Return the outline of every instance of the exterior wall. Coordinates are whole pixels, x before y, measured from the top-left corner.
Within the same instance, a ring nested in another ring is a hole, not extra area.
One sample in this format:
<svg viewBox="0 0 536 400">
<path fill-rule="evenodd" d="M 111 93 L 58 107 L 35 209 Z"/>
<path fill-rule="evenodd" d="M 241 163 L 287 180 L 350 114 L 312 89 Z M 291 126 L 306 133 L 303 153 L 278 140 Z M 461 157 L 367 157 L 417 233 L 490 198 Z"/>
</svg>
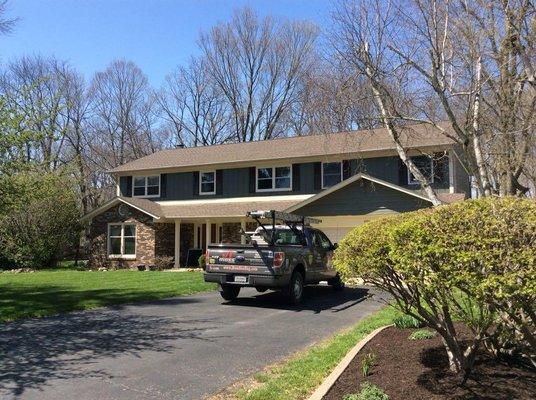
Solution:
<svg viewBox="0 0 536 400">
<path fill-rule="evenodd" d="M 185 266 L 186 265 L 188 249 L 194 248 L 194 225 L 190 223 L 182 223 L 180 227 L 180 239 L 181 237 L 180 244 L 181 251 L 180 258 L 180 266 Z"/>
<path fill-rule="evenodd" d="M 194 189 L 198 184 L 198 175 L 193 172 L 182 172 L 163 174 L 162 185 L 166 186 L 161 192 L 163 197 L 157 198 L 151 198 L 151 200 L 182 200 L 263 196 L 275 196 L 297 194 L 316 194 L 322 190 L 315 187 L 315 162 L 296 164 L 299 169 L 299 187 L 295 187 L 289 191 L 257 192 L 250 190 L 250 168 L 233 168 L 221 170 L 221 193 L 212 195 L 198 195 Z M 385 181 L 405 187 L 412 190 L 419 190 L 418 185 L 407 185 L 407 181 L 401 180 L 401 176 L 399 158 L 395 156 L 349 160 L 350 176 L 360 172 L 366 173 Z M 132 186 L 131 177 L 121 177 L 119 184 L 121 195 L 129 197 L 131 194 Z M 469 184 L 468 176 L 459 175 L 457 189 L 466 190 Z M 449 181 L 441 183 L 433 183 L 433 187 L 440 192 L 445 192 L 449 190 Z M 456 172 L 465 172 L 460 168 L 456 168 Z M 444 168 L 449 168 L 448 162 Z M 298 180 L 295 175 L 292 180 Z"/>
<path fill-rule="evenodd" d="M 238 221 L 237 223 L 222 223 L 222 236 L 221 241 L 224 243 L 240 243 L 241 239 L 240 229 L 241 225 Z"/>
<path fill-rule="evenodd" d="M 151 265 L 154 263 L 155 251 L 155 224 L 151 217 L 135 209 L 131 208 L 128 216 L 124 217 L 118 214 L 118 206 L 114 206 L 92 219 L 89 231 L 90 248 L 89 261 L 90 268 L 97 268 L 101 267 L 112 268 L 134 268 L 141 264 Z M 121 223 L 123 222 L 134 223 L 136 226 L 136 258 L 127 260 L 112 259 L 108 259 L 108 223 Z"/>
<path fill-rule="evenodd" d="M 174 257 L 175 228 L 175 224 L 171 223 L 154 223 L 155 233 L 155 257 Z"/>
</svg>

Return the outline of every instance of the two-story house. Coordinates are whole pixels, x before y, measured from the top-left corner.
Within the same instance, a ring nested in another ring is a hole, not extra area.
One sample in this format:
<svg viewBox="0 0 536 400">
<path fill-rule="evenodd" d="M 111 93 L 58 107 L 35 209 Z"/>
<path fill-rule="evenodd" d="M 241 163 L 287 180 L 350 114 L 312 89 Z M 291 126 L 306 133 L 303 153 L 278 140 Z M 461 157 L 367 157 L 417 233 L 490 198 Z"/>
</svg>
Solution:
<svg viewBox="0 0 536 400">
<path fill-rule="evenodd" d="M 247 211 L 258 209 L 273 209 L 317 217 L 323 221 L 319 226 L 335 243 L 353 227 L 378 216 L 409 211 L 431 206 L 430 200 L 420 191 L 418 183 L 397 156 L 394 144 L 385 129 L 377 129 L 321 135 L 285 138 L 263 141 L 163 150 L 120 166 L 110 171 L 117 183 L 117 197 L 85 216 L 90 223 L 91 265 L 134 267 L 140 264 L 152 265 L 157 257 L 174 257 L 175 266 L 186 266 L 188 251 L 193 255 L 195 249 L 203 250 L 210 243 L 241 241 L 240 229 L 249 230 L 255 228 L 245 216 Z M 430 126 L 416 125 L 406 130 L 402 139 L 417 165 L 429 178 L 442 199 L 449 202 L 466 198 L 470 192 L 469 178 L 451 141 Z"/>
</svg>

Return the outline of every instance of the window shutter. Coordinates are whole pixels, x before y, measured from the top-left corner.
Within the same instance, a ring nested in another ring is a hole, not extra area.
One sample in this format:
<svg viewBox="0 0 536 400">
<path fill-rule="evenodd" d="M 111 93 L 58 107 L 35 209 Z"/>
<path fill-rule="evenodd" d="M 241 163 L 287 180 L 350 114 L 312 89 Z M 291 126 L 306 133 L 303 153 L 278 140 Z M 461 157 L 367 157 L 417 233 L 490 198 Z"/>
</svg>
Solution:
<svg viewBox="0 0 536 400">
<path fill-rule="evenodd" d="M 407 167 L 401 159 L 398 160 L 399 168 L 399 185 L 404 186 L 408 185 L 408 171 Z"/>
<path fill-rule="evenodd" d="M 216 194 L 219 195 L 223 194 L 223 170 L 216 170 L 215 178 L 216 180 Z"/>
<path fill-rule="evenodd" d="M 256 191 L 256 168 L 254 167 L 250 167 L 249 170 L 249 193 L 255 193 Z"/>
<path fill-rule="evenodd" d="M 295 191 L 299 191 L 300 189 L 300 173 L 301 171 L 300 164 L 293 164 L 292 167 L 292 190 Z"/>
<path fill-rule="evenodd" d="M 343 180 L 347 179 L 352 176 L 351 167 L 351 161 L 349 160 L 343 160 L 342 164 L 343 174 Z"/>
<path fill-rule="evenodd" d="M 322 174 L 321 167 L 321 162 L 318 162 L 314 163 L 314 190 L 321 190 L 321 172 Z"/>
<path fill-rule="evenodd" d="M 128 197 L 132 197 L 132 193 L 133 187 L 132 188 L 133 183 L 132 180 L 132 176 L 128 176 L 123 178 L 126 178 L 126 192 L 122 194 L 123 196 Z"/>
<path fill-rule="evenodd" d="M 193 194 L 194 196 L 198 196 L 199 194 L 199 181 L 200 177 L 199 175 L 199 171 L 195 171 L 192 173 L 193 179 Z"/>
<path fill-rule="evenodd" d="M 167 196 L 167 174 L 161 174 L 160 179 L 160 197 L 162 198 L 166 198 Z"/>
</svg>

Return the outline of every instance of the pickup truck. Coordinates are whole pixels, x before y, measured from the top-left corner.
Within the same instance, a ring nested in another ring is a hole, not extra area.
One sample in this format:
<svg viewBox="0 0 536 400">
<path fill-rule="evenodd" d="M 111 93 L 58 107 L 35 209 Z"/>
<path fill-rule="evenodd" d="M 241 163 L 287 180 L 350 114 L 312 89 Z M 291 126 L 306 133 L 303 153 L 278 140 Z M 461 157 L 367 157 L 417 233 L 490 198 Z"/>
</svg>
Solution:
<svg viewBox="0 0 536 400">
<path fill-rule="evenodd" d="M 310 218 L 269 210 L 271 211 L 253 211 L 247 214 L 257 220 L 259 227 L 253 232 L 243 232 L 250 244 L 229 244 L 209 245 L 205 256 L 206 264 L 204 278 L 206 282 L 217 282 L 220 286 L 220 294 L 225 300 L 232 301 L 239 295 L 241 287 L 255 287 L 260 293 L 269 289 L 282 290 L 293 305 L 302 301 L 304 284 L 317 284 L 321 281 L 326 281 L 336 290 L 342 290 L 344 285 L 339 275 L 332 265 L 333 252 L 336 247 L 323 232 L 308 225 Z M 266 225 L 260 220 L 271 216 L 272 225 Z M 284 224 L 275 224 L 276 219 L 283 220 Z"/>
</svg>

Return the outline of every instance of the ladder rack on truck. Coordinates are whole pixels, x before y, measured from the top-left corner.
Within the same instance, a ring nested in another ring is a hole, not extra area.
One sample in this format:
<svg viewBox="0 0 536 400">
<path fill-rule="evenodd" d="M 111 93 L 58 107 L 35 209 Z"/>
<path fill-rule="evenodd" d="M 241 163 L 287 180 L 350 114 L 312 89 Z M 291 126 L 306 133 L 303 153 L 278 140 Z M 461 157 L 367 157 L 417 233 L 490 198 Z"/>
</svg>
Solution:
<svg viewBox="0 0 536 400">
<path fill-rule="evenodd" d="M 293 230 L 298 231 L 297 225 L 308 226 L 312 224 L 318 224 L 323 222 L 319 219 L 273 210 L 257 210 L 253 211 L 247 212 L 246 216 L 254 219 L 263 230 L 268 237 L 270 237 L 270 244 L 273 244 L 276 230 L 276 222 L 277 220 L 281 221 Z M 270 234 L 261 220 L 271 220 L 271 232 Z M 254 232 L 241 232 L 250 238 L 256 233 Z"/>
</svg>

